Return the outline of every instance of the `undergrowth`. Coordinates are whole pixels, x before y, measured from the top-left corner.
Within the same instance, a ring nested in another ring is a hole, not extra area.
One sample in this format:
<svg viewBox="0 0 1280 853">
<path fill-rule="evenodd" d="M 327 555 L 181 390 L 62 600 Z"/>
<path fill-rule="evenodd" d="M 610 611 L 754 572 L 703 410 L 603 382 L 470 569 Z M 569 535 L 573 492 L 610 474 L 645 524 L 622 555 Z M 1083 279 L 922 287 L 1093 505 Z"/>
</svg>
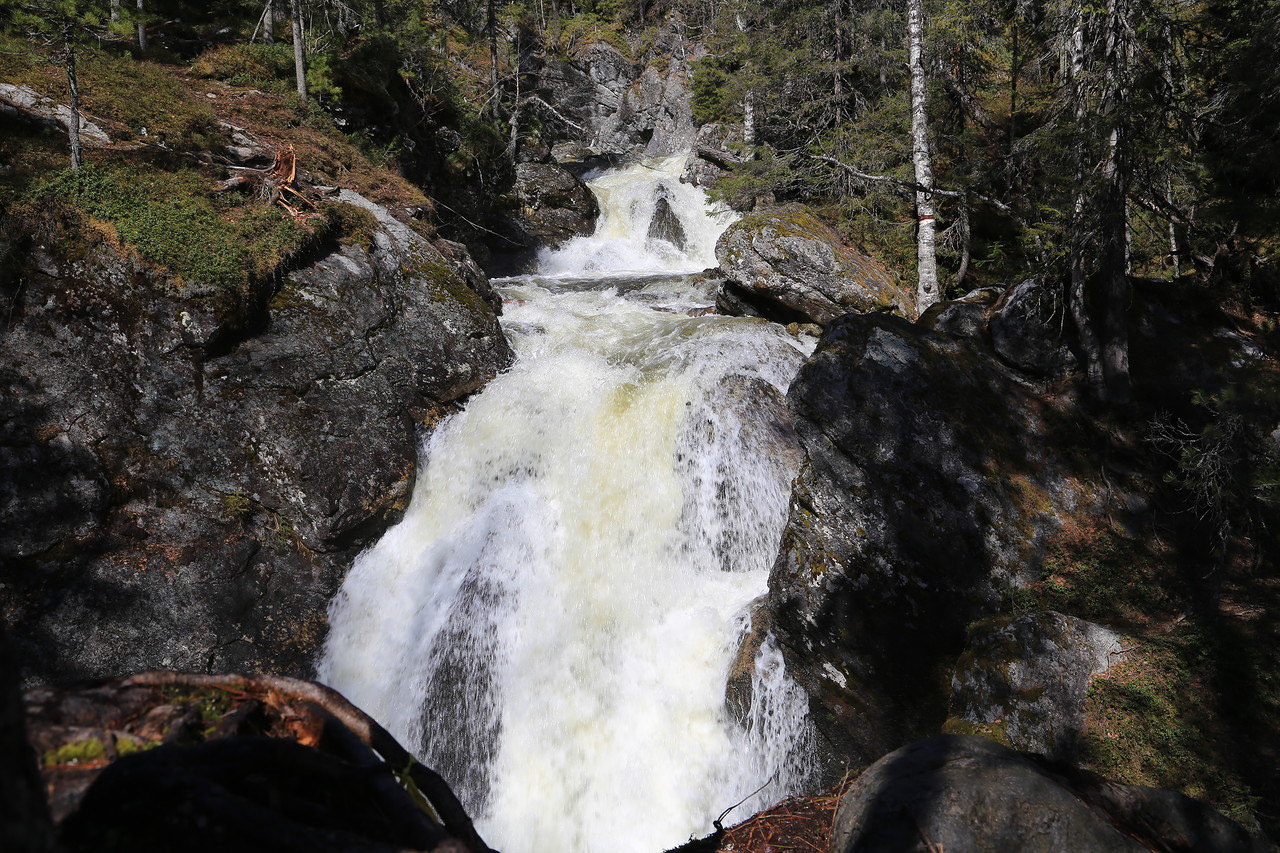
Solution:
<svg viewBox="0 0 1280 853">
<path fill-rule="evenodd" d="M 251 281 L 271 273 L 315 236 L 312 231 L 277 208 L 211 193 L 209 180 L 191 170 L 168 171 L 154 168 L 85 165 L 79 172 L 60 170 L 32 187 L 16 213 L 36 216 L 57 206 L 74 208 L 110 226 L 123 244 L 133 248 L 145 259 L 168 270 L 178 286 L 199 284 L 216 289 L 242 289 Z"/>
</svg>

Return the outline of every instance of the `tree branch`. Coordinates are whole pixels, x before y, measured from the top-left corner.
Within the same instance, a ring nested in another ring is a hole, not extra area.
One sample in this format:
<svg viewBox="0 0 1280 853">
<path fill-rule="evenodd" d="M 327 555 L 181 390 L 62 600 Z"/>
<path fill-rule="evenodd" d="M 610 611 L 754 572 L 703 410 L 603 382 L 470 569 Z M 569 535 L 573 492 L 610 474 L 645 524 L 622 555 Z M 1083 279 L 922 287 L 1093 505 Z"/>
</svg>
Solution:
<svg viewBox="0 0 1280 853">
<path fill-rule="evenodd" d="M 1026 226 L 1025 221 L 1006 203 L 971 189 L 959 190 L 946 190 L 936 186 L 929 188 L 915 182 L 882 175 L 873 175 L 862 171 L 851 165 L 832 157 L 824 155 L 810 155 L 813 159 L 836 166 L 859 180 L 870 182 L 887 184 L 910 193 L 925 192 L 946 197 L 965 199 L 976 199 L 989 204 L 1012 219 L 1018 226 Z"/>
</svg>

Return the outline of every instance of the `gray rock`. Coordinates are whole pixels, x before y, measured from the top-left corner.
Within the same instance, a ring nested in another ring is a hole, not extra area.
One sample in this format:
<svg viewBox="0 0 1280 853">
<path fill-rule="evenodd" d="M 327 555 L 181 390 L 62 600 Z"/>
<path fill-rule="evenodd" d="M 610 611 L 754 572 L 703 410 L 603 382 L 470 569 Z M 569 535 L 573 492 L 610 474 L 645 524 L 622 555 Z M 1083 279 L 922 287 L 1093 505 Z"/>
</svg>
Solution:
<svg viewBox="0 0 1280 853">
<path fill-rule="evenodd" d="M 952 680 L 948 731 L 966 725 L 991 733 L 1018 750 L 1037 753 L 1057 761 L 1075 760 L 1085 716 L 1084 707 L 1090 680 L 1123 659 L 1119 635 L 1105 627 L 1071 616 L 1048 611 L 977 623 L 970 631 L 968 645 L 957 665 Z"/>
<path fill-rule="evenodd" d="M 671 207 L 665 191 L 658 198 L 646 235 L 647 239 L 660 239 L 670 243 L 678 249 L 683 250 L 687 243 L 687 237 L 682 223 Z"/>
<path fill-rule="evenodd" d="M 516 229 L 524 238 L 527 246 L 554 246 L 574 237 L 592 234 L 599 211 L 598 202 L 588 187 L 579 179 L 563 167 L 550 163 L 518 163 L 516 167 L 516 179 L 512 193 L 518 208 L 511 218 Z"/>
<path fill-rule="evenodd" d="M 912 312 L 912 298 L 880 264 L 843 246 L 835 233 L 801 205 L 790 205 L 752 213 L 730 226 L 717 243 L 716 256 L 729 287 L 731 298 L 749 303 L 757 314 L 782 322 L 810 322 L 825 326 L 844 313 L 890 310 L 908 317 Z"/>
<path fill-rule="evenodd" d="M 217 671 L 258 670 L 305 675 L 324 635 L 327 604 L 355 554 L 401 513 L 413 482 L 419 439 L 459 399 L 477 389 L 508 363 L 511 353 L 487 302 L 454 271 L 466 261 L 450 261 L 418 234 L 354 193 L 341 198 L 372 210 L 378 221 L 371 247 L 330 247 L 279 283 L 259 282 L 245 294 L 227 294 L 193 281 L 178 284 L 89 235 L 55 234 L 12 245 L 0 284 L 10 320 L 0 347 L 0 389 L 8 414 L 0 430 L 1 599 L 29 677 L 48 679 L 104 675 L 157 667 Z"/>
<path fill-rule="evenodd" d="M 990 311 L 1003 292 L 1000 288 L 988 287 L 972 291 L 959 299 L 940 302 L 930 306 L 917 321 L 918 325 L 932 330 L 970 339 L 984 338 Z"/>
<path fill-rule="evenodd" d="M 1034 376 L 1055 378 L 1069 374 L 1076 368 L 1076 359 L 1065 343 L 1070 321 L 1061 291 L 1045 286 L 1038 278 L 1029 278 L 1007 291 L 992 310 L 988 325 L 993 348 L 1005 362 Z"/>
<path fill-rule="evenodd" d="M 1054 768 L 988 740 L 970 736 L 941 736 L 908 745 L 880 759 L 859 777 L 838 805 L 831 840 L 831 853 L 929 850 L 1028 853 L 1071 851 L 1075 853 L 1162 850 L 1172 853 L 1226 853 L 1230 851 L 1264 851 L 1266 846 L 1206 804 L 1172 792 L 1121 784 L 1081 771 Z"/>
<path fill-rule="evenodd" d="M 1011 591 L 1038 579 L 1045 541 L 1066 512 L 1085 519 L 1111 495 L 1096 473 L 1054 454 L 1062 439 L 1039 415 L 1041 403 L 1034 390 L 970 340 L 930 332 L 887 314 L 849 315 L 832 324 L 788 391 L 788 402 L 808 458 L 795 482 L 787 525 L 769 583 L 774 625 L 791 673 L 810 695 L 815 724 L 849 761 L 865 763 L 911 740 L 938 730 L 946 718 L 946 695 L 938 685 L 962 651 L 969 623 L 999 612 Z"/>
<path fill-rule="evenodd" d="M 577 126 L 572 133 L 597 154 L 659 156 L 690 149 L 694 137 L 688 63 L 698 55 L 696 46 L 685 40 L 679 15 L 672 15 L 660 27 L 650 62 L 632 61 L 607 42 L 593 42 L 576 50 L 567 60 L 550 60 L 537 70 L 537 85 L 547 101 Z"/>
<path fill-rule="evenodd" d="M 27 86 L 0 82 L 0 113 L 19 117 L 65 131 L 71 128 L 72 112 L 69 106 L 58 103 Z M 99 147 L 111 144 L 111 140 L 105 130 L 80 116 L 79 128 L 82 144 L 89 147 Z"/>
</svg>

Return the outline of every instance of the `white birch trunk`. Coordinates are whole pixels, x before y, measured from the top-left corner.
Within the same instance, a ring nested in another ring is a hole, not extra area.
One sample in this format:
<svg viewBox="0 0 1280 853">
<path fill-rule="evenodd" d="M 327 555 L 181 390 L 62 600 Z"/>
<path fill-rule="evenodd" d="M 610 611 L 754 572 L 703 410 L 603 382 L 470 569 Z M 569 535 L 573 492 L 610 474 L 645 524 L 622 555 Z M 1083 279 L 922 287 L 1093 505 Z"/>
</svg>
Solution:
<svg viewBox="0 0 1280 853">
<path fill-rule="evenodd" d="M 305 73 L 305 49 L 300 0 L 290 0 L 291 8 L 296 84 L 298 93 L 305 102 L 307 98 L 307 87 Z"/>
<path fill-rule="evenodd" d="M 136 4 L 136 8 L 138 12 L 138 18 L 136 22 L 136 36 L 140 53 L 145 53 L 147 49 L 147 36 L 142 14 L 144 11 L 144 0 L 137 0 Z"/>
<path fill-rule="evenodd" d="M 917 316 L 940 299 L 936 260 L 936 231 L 935 210 L 932 190 L 934 186 L 931 155 L 928 139 L 926 85 L 923 58 L 923 41 L 924 25 L 922 0 L 907 0 L 908 17 L 907 21 L 911 91 L 912 137 L 913 159 L 915 171 L 917 222 L 917 265 L 918 271 Z"/>
</svg>

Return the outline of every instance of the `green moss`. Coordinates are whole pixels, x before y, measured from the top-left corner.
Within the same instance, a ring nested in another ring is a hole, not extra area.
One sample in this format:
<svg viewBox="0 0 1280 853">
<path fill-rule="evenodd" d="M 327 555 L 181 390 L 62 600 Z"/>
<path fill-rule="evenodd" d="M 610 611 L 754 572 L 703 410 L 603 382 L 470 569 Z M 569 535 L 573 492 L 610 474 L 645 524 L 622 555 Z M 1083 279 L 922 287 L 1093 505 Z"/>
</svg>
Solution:
<svg viewBox="0 0 1280 853">
<path fill-rule="evenodd" d="M 1160 551 L 1159 547 L 1119 536 L 1102 522 L 1096 520 L 1088 522 L 1070 521 L 1049 540 L 1040 581 L 1010 593 L 1013 611 L 1055 610 L 1110 624 L 1137 624 L 1175 614 L 1185 593 L 1179 580 L 1179 573 L 1170 566 L 1171 555 Z"/>
<path fill-rule="evenodd" d="M 358 245 L 367 251 L 373 248 L 374 234 L 378 227 L 377 217 L 367 209 L 356 205 L 343 202 L 332 202 L 325 205 L 323 211 L 331 234 L 335 236 L 341 245 Z"/>
<path fill-rule="evenodd" d="M 243 293 L 251 281 L 268 276 L 314 235 L 276 208 L 214 195 L 210 182 L 197 172 L 182 169 L 173 171 L 136 167 L 102 167 L 87 165 L 78 172 L 60 171 L 32 188 L 23 199 L 29 211 L 41 211 L 57 205 L 73 208 L 110 225 L 121 242 L 150 262 L 171 272 L 181 293 L 232 291 Z"/>
<path fill-rule="evenodd" d="M 220 495 L 220 501 L 227 513 L 232 519 L 243 522 L 253 515 L 260 505 L 242 491 L 230 492 Z"/>
<path fill-rule="evenodd" d="M 1233 764 L 1228 738 L 1217 737 L 1227 723 L 1215 710 L 1215 697 L 1198 660 L 1202 658 L 1204 638 L 1190 631 L 1172 638 L 1148 638 L 1130 652 L 1127 660 L 1094 680 L 1087 698 L 1087 723 L 1080 757 L 1089 768 L 1129 783 L 1181 791 L 1187 795 L 1208 800 L 1231 817 L 1248 825 L 1258 825 L 1253 813 L 1259 799 Z"/>
<path fill-rule="evenodd" d="M 204 53 L 192 63 L 191 72 L 197 76 L 221 80 L 231 85 L 243 86 L 261 89 L 283 89 L 294 76 L 294 62 L 291 47 L 283 42 L 276 44 L 240 44 L 215 46 Z"/>
<path fill-rule="evenodd" d="M 49 766 L 84 763 L 106 759 L 106 749 L 104 744 L 99 738 L 88 738 L 66 744 L 54 750 L 47 751 L 44 756 L 44 765 Z"/>
<path fill-rule="evenodd" d="M 949 717 L 943 725 L 942 730 L 944 734 L 981 736 L 1006 746 L 1014 748 L 1010 741 L 1002 721 L 978 724 L 956 717 Z"/>
<path fill-rule="evenodd" d="M 118 757 L 124 757 L 128 755 L 140 752 L 144 752 L 157 747 L 160 745 L 160 741 L 145 741 L 135 740 L 131 738 L 118 738 L 116 742 L 116 749 Z"/>
</svg>

